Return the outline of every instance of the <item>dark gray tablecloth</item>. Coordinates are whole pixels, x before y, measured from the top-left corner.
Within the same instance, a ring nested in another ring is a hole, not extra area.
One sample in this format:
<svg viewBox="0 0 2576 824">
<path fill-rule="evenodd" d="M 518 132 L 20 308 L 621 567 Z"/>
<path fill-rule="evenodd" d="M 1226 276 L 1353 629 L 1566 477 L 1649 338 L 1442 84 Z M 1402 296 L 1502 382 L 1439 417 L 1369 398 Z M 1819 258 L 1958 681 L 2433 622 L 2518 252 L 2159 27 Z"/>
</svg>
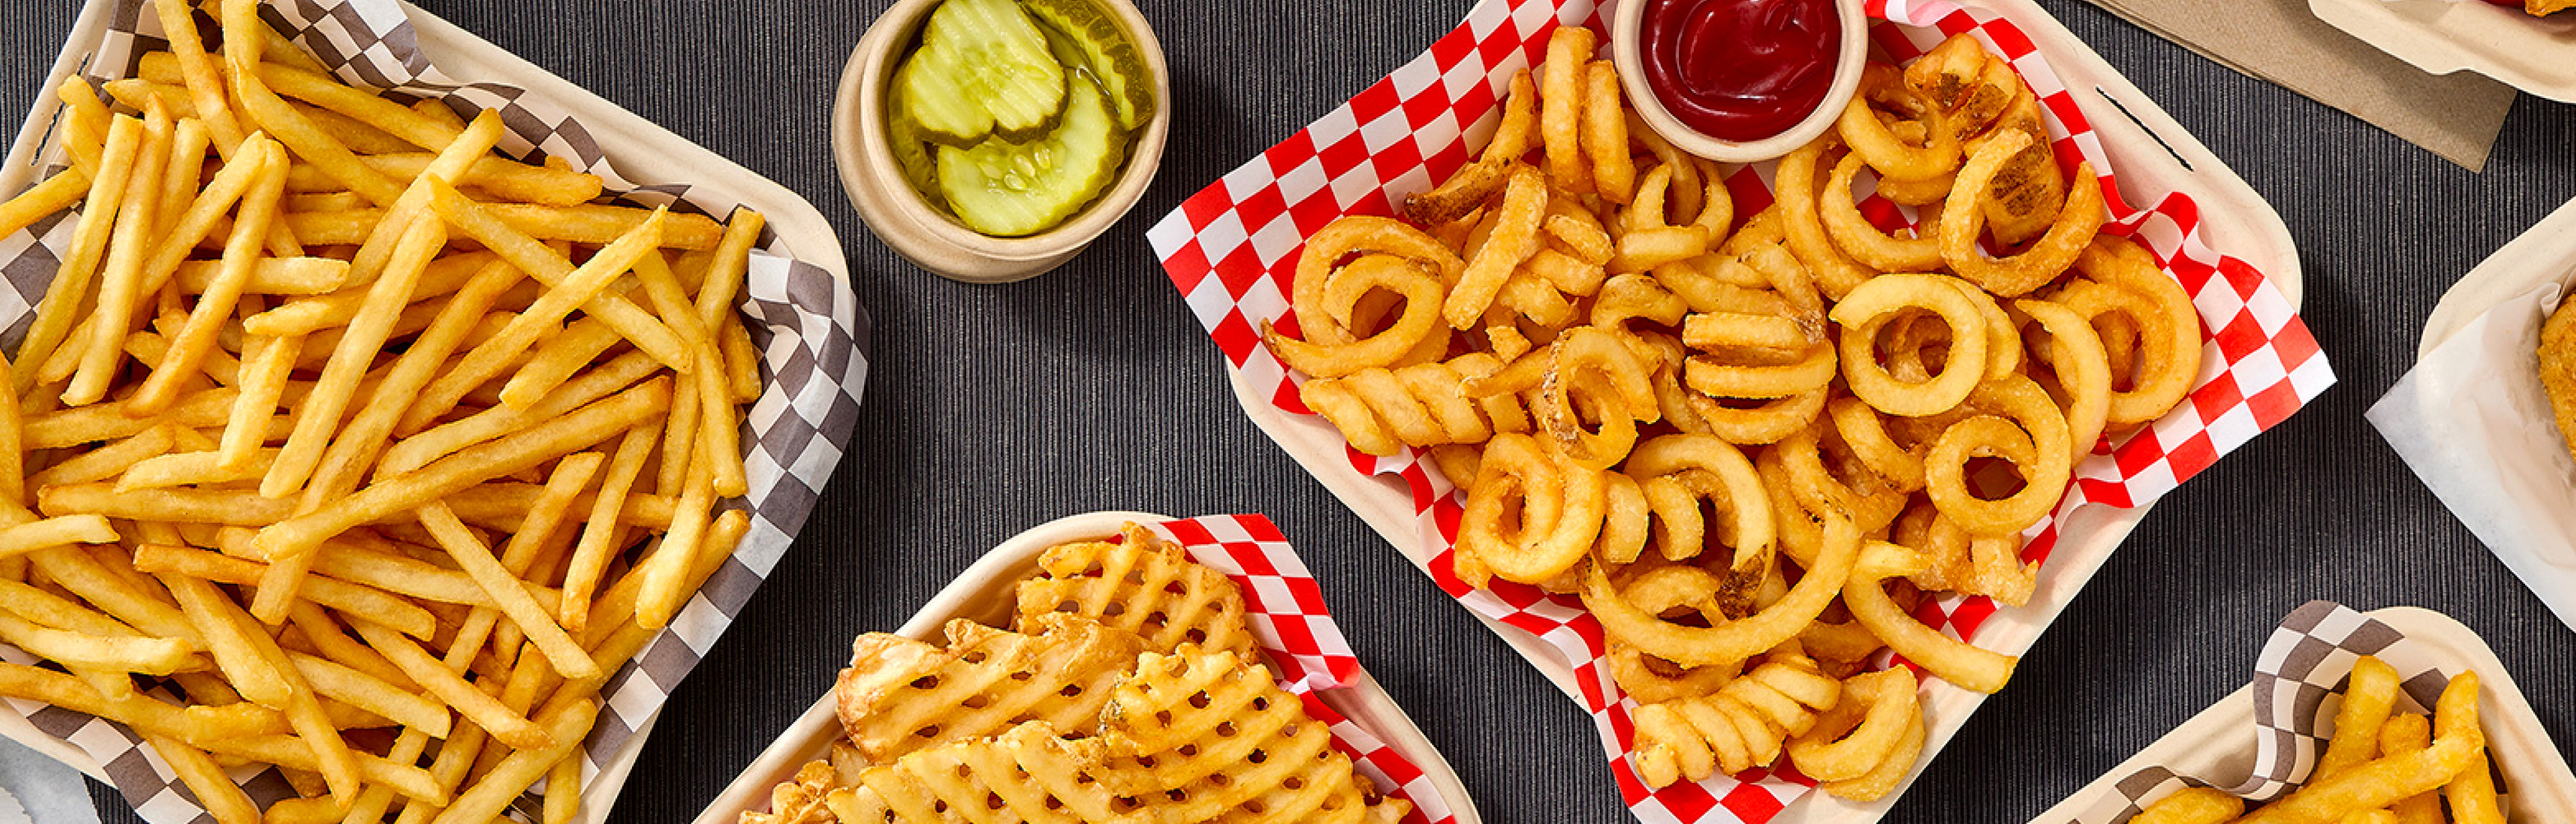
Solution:
<svg viewBox="0 0 2576 824">
<path fill-rule="evenodd" d="M 1168 53 L 1176 93 L 1173 138 L 1157 182 L 1129 219 L 1060 272 L 1001 288 L 953 285 L 903 263 L 868 234 L 842 196 L 828 150 L 827 119 L 841 62 L 883 2 L 616 0 L 429 0 L 430 10 L 802 193 L 839 227 L 859 294 L 876 317 L 872 373 L 858 440 L 800 541 L 701 670 L 678 691 L 617 806 L 618 821 L 687 822 L 830 683 L 855 633 L 894 628 L 984 549 L 1025 527 L 1062 515 L 1115 507 L 1181 514 L 1264 511 L 1301 547 L 1363 660 L 1445 752 L 1490 822 L 1627 822 L 1587 718 L 1380 540 L 1246 421 L 1224 388 L 1218 355 L 1151 258 L 1142 230 L 1182 198 L 1412 57 L 1465 13 L 1467 1 L 1144 2 Z M 2080 3 L 2046 5 L 2274 203 L 2297 238 L 2307 277 L 2305 316 L 2343 380 L 2315 404 L 2166 499 L 2026 658 L 2012 686 L 1990 701 L 1889 817 L 1896 822 L 2023 822 L 2244 682 L 2261 639 L 2282 613 L 2313 597 L 2363 608 L 2409 603 L 2449 612 L 2487 637 L 2561 743 L 2576 739 L 2576 641 L 2412 476 L 2360 415 L 2409 366 L 2424 315 L 2458 276 L 2576 192 L 2576 108 L 2523 97 L 2484 175 L 2473 175 L 2307 99 L 2216 66 Z M 24 111 L 78 7 L 72 0 L 12 0 L 0 6 L 0 112 Z M 96 789 L 108 822 L 135 820 L 111 791 Z"/>
</svg>

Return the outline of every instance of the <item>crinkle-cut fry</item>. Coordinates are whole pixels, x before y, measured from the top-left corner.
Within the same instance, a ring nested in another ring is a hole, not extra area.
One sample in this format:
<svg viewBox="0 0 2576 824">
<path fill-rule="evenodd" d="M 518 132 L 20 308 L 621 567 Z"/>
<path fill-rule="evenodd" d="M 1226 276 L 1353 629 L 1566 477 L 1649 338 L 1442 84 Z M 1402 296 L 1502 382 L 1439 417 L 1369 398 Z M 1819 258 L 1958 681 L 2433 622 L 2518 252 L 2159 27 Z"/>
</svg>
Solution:
<svg viewBox="0 0 2576 824">
<path fill-rule="evenodd" d="M 570 678 L 598 677 L 601 670 L 576 641 L 564 632 L 545 608 L 529 595 L 523 583 L 444 504 L 433 502 L 418 509 L 420 520 L 469 576 L 473 577 L 500 611 L 510 617 L 561 673 Z"/>
<path fill-rule="evenodd" d="M 586 509 L 588 515 L 564 575 L 557 617 L 566 631 L 579 635 L 586 634 L 593 594 L 616 549 L 617 537 L 622 534 L 619 513 L 656 441 L 653 429 L 640 427 L 628 431 L 613 454 L 593 502 Z"/>
<path fill-rule="evenodd" d="M 1207 650 L 1229 650 L 1254 661 L 1261 647 L 1244 619 L 1247 608 L 1241 589 L 1221 572 L 1191 561 L 1181 548 L 1136 524 L 1122 528 L 1122 542 L 1078 542 L 1050 548 L 1041 556 L 1039 576 L 1022 581 L 1016 589 L 1017 619 L 1024 623 L 1040 615 L 1071 613 L 1144 637 L 1149 648 L 1167 653 L 1188 642 Z"/>
<path fill-rule="evenodd" d="M 141 158 L 143 123 L 133 117 L 114 117 L 100 159 L 100 172 L 93 177 L 68 251 L 37 307 L 36 317 L 15 357 L 14 375 L 22 392 L 34 387 L 37 369 L 61 347 L 71 343 L 69 336 L 89 295 L 89 288 L 106 253 L 128 189 L 132 187 Z"/>
<path fill-rule="evenodd" d="M 160 414 L 176 401 L 183 379 L 193 374 L 219 347 L 219 335 L 231 320 L 259 259 L 266 225 L 274 216 L 286 166 L 283 150 L 262 138 L 248 141 L 216 181 L 220 186 L 236 165 L 247 165 L 249 181 L 235 198 L 240 203 L 239 216 L 223 253 L 219 270 L 188 315 L 184 325 L 171 336 L 169 347 L 146 379 L 125 402 L 129 414 L 137 417 Z M 176 268 L 175 263 L 163 271 L 165 276 Z"/>
<path fill-rule="evenodd" d="M 598 252 L 579 267 L 550 286 L 527 310 L 522 312 L 496 335 L 483 339 L 421 393 L 425 403 L 430 399 L 450 407 L 474 388 L 500 377 L 546 334 L 559 331 L 561 323 L 574 310 L 608 292 L 608 287 L 645 257 L 659 254 L 653 249 L 662 229 L 664 212 L 657 210 L 652 218 Z M 506 404 L 511 398 L 505 390 L 503 398 Z M 531 404 L 511 404 L 518 409 Z"/>
<path fill-rule="evenodd" d="M 449 455 L 554 418 L 658 374 L 662 367 L 644 352 L 628 352 L 561 385 L 544 400 L 526 410 L 496 406 L 415 434 L 385 449 L 374 474 L 381 478 L 409 473 Z"/>
<path fill-rule="evenodd" d="M 961 620 L 948 623 L 946 649 L 888 634 L 866 634 L 854 641 L 852 663 L 840 674 L 835 691 L 840 716 L 854 743 L 874 762 L 883 763 L 913 751 L 944 742 L 985 736 L 1029 718 L 1071 730 L 1088 728 L 1110 696 L 1110 686 L 1133 667 L 1143 644 L 1132 634 L 1075 616 L 1050 614 L 1032 622 L 1033 635 L 1008 632 Z"/>
<path fill-rule="evenodd" d="M 318 510 L 263 528 L 252 547 L 261 557 L 284 558 L 307 552 L 348 529 L 405 511 L 465 488 L 592 446 L 664 411 L 670 397 L 670 379 L 657 378 L 546 422 L 461 451 L 409 473 L 379 481 Z"/>
</svg>

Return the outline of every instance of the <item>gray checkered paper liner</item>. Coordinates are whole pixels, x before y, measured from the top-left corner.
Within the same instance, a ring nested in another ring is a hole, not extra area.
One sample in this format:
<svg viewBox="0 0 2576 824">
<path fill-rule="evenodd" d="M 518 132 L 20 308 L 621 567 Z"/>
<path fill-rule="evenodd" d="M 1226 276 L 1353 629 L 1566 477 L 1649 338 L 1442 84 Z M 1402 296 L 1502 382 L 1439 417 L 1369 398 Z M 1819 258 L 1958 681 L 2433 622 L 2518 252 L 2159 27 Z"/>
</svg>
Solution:
<svg viewBox="0 0 2576 824">
<path fill-rule="evenodd" d="M 750 529 L 738 550 L 656 639 L 606 683 L 596 728 L 585 745 L 584 781 L 595 778 L 705 655 L 793 541 L 853 436 L 867 367 L 864 349 L 871 322 L 847 282 L 793 256 L 774 231 L 765 234 L 751 258 L 742 309 L 769 376 L 762 396 L 745 411 L 749 495 L 725 504 L 750 512 Z M 667 205 L 723 218 L 742 205 L 717 191 L 676 182 L 640 182 L 612 169 L 601 140 L 560 105 L 517 87 L 491 82 L 460 82 L 442 73 L 420 47 L 409 14 L 392 0 L 267 0 L 262 16 L 349 83 L 442 101 L 466 117 L 497 109 L 506 128 L 498 149 L 523 161 L 555 156 L 601 178 L 616 202 L 647 207 Z M 138 812 L 153 824 L 208 824 L 213 822 L 166 764 L 123 725 L 36 702 L 0 698 L 47 735 L 67 741 L 90 755 Z M 14 349 L 22 339 L 76 223 L 67 211 L 0 241 L 0 345 Z M 96 43 L 71 45 L 89 50 L 82 73 L 95 85 L 134 74 L 141 54 L 167 47 L 158 18 L 139 0 L 94 0 L 110 4 L 105 35 Z M 276 770 L 244 767 L 232 774 L 262 806 L 295 794 Z M 60 144 L 51 136 L 33 164 L 48 173 L 66 166 Z M 0 659 L 33 664 L 33 657 L 0 643 Z M 532 791 L 513 810 L 526 817 L 537 809 Z M 146 693 L 176 701 L 166 686 Z"/>
<path fill-rule="evenodd" d="M 2359 656 L 2377 656 L 2402 676 L 2399 708 L 2422 713 L 2434 705 L 2450 679 L 2397 630 L 2338 603 L 2316 599 L 2286 615 L 2258 656 L 2252 685 L 2255 725 L 2256 755 L 2250 776 L 2234 786 L 2223 786 L 2161 766 L 2148 766 L 2123 777 L 2068 824 L 2123 824 L 2158 800 L 2189 787 L 2218 787 L 2256 804 L 2274 800 L 2302 786 L 2331 736 L 2343 686 Z"/>
</svg>

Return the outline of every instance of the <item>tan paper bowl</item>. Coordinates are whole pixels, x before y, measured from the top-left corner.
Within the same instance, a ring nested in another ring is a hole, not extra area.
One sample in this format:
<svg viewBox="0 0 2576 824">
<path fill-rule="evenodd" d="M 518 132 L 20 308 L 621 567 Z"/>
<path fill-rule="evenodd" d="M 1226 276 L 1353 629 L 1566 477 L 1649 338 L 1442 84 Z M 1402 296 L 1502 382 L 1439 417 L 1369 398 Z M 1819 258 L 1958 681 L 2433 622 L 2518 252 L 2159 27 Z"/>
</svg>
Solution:
<svg viewBox="0 0 2576 824">
<path fill-rule="evenodd" d="M 1621 77 L 1623 90 L 1637 112 L 1656 133 L 1686 152 L 1708 159 L 1731 163 L 1752 163 L 1779 158 L 1811 141 L 1833 125 L 1854 96 L 1868 50 L 1868 19 L 1863 0 L 1835 0 L 1834 5 L 1842 33 L 1833 82 L 1816 111 L 1784 133 L 1756 141 L 1740 142 L 1709 137 L 1683 124 L 1670 112 L 1647 84 L 1640 43 L 1643 11 L 1652 0 L 1631 0 L 1618 4 L 1610 33 L 1613 61 Z"/>
<path fill-rule="evenodd" d="M 891 156 L 883 114 L 886 83 L 926 18 L 943 0 L 898 0 L 868 28 L 846 64 L 838 87 L 830 129 L 833 153 L 846 194 L 873 233 L 903 257 L 939 276 L 970 283 L 1009 283 L 1043 274 L 1070 259 L 1126 214 L 1141 196 L 1160 165 L 1171 117 L 1170 84 L 1164 53 L 1147 19 L 1127 0 L 1089 0 L 1115 17 L 1145 60 L 1154 83 L 1156 109 L 1151 119 L 1134 138 L 1126 164 L 1115 185 L 1082 211 L 1054 229 L 1027 237 L 1001 238 L 980 234 L 930 206 L 913 190 Z"/>
<path fill-rule="evenodd" d="M 995 626 L 1007 625 L 1016 607 L 1016 585 L 1037 573 L 1039 556 L 1049 547 L 1115 535 L 1124 524 L 1168 521 L 1168 516 L 1135 512 L 1103 511 L 1071 516 L 1036 526 L 1001 543 L 956 578 L 897 631 L 901 636 L 938 643 L 944 623 L 962 617 Z M 830 743 L 844 733 L 828 690 L 695 819 L 695 824 L 737 824 L 741 813 L 769 810 L 772 789 L 805 764 L 828 756 Z M 1349 688 L 1321 690 L 1316 694 L 1324 703 L 1374 734 L 1420 769 L 1451 808 L 1457 824 L 1481 824 L 1480 817 L 1464 787 L 1444 757 L 1379 684 L 1365 673 Z"/>
<path fill-rule="evenodd" d="M 2576 821 L 2576 777 L 2556 750 L 2533 708 L 2489 646 L 2477 634 L 2448 616 L 2425 609 L 2400 606 L 2371 611 L 2364 614 L 2401 632 L 2445 672 L 2475 671 L 2481 679 L 2481 715 L 2491 760 L 2504 776 L 2505 804 L 2510 820 L 2532 822 Z M 2031 820 L 2033 824 L 2066 824 L 2097 802 L 2117 796 L 2120 781 L 2148 767 L 2164 767 L 2178 774 L 2224 786 L 2251 774 L 2256 754 L 2253 687 L 2246 686 L 2225 697 L 2056 806 Z"/>
</svg>

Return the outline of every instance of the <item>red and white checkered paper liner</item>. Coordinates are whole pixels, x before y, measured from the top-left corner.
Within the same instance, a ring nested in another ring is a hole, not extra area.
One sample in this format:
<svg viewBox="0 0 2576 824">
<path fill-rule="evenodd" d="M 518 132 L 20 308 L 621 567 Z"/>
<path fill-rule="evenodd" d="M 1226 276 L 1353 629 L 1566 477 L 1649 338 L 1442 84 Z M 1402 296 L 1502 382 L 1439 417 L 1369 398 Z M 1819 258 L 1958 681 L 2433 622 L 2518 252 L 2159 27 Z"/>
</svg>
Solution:
<svg viewBox="0 0 2576 824">
<path fill-rule="evenodd" d="M 1557 24 L 1603 25 L 1609 8 L 1584 0 L 1485 0 L 1428 51 L 1322 118 L 1194 195 L 1147 233 L 1173 281 L 1245 383 L 1279 410 L 1306 416 L 1293 375 L 1257 342 L 1262 322 L 1294 330 L 1287 294 L 1303 239 L 1343 214 L 1390 215 L 1404 194 L 1425 190 L 1466 163 L 1495 126 L 1510 74 L 1541 59 L 1547 35 Z M 2250 264 L 2204 245 L 2199 205 L 2181 192 L 2145 193 L 2146 205 L 2132 205 L 2116 186 L 2106 151 L 2065 85 L 2019 28 L 1996 13 L 1940 1 L 1869 0 L 1872 41 L 1883 58 L 1907 61 L 1953 34 L 1968 33 L 2011 61 L 2042 100 L 2061 165 L 2070 175 L 2081 161 L 2098 170 L 2113 219 L 2104 231 L 2137 239 L 2189 291 L 2205 325 L 2204 366 L 2193 394 L 2165 418 L 2081 463 L 2055 516 L 2030 530 L 2025 558 L 2044 561 L 2057 542 L 2056 522 L 2086 503 L 2126 508 L 2145 505 L 2288 416 L 2333 383 L 2332 371 L 2291 303 Z M 1605 650 L 1600 629 L 1575 599 L 1498 581 L 1490 590 L 1472 589 L 1456 578 L 1445 548 L 1429 568 L 1443 588 L 1477 614 L 1530 633 L 1554 646 L 1573 669 L 1627 803 L 1642 821 L 1765 823 L 1810 789 L 1800 777 L 1748 774 L 1648 792 L 1624 758 L 1632 738 L 1629 703 L 1597 662 Z M 1427 546 L 1451 547 L 1462 506 L 1454 487 L 1417 453 L 1382 459 L 1352 450 L 1347 459 L 1362 474 L 1395 476 L 1409 489 Z M 1916 617 L 1963 639 L 1999 608 L 1980 597 L 1924 602 Z M 1752 214 L 1770 203 L 1770 162 L 1744 168 L 1727 179 L 1741 214 Z M 1910 213 L 1872 195 L 1862 209 L 1885 230 L 1908 225 Z"/>
<path fill-rule="evenodd" d="M 1194 561 L 1225 573 L 1245 594 L 1249 627 L 1263 646 L 1283 688 L 1298 695 L 1310 716 L 1328 725 L 1337 746 L 1382 793 L 1412 802 L 1415 810 L 1404 820 L 1413 824 L 1455 824 L 1456 816 L 1425 772 L 1370 731 L 1323 703 L 1320 692 L 1357 686 L 1363 674 L 1357 658 L 1326 607 L 1316 580 L 1275 525 L 1262 514 L 1208 516 L 1150 524 L 1146 527 L 1186 549 Z"/>
</svg>

